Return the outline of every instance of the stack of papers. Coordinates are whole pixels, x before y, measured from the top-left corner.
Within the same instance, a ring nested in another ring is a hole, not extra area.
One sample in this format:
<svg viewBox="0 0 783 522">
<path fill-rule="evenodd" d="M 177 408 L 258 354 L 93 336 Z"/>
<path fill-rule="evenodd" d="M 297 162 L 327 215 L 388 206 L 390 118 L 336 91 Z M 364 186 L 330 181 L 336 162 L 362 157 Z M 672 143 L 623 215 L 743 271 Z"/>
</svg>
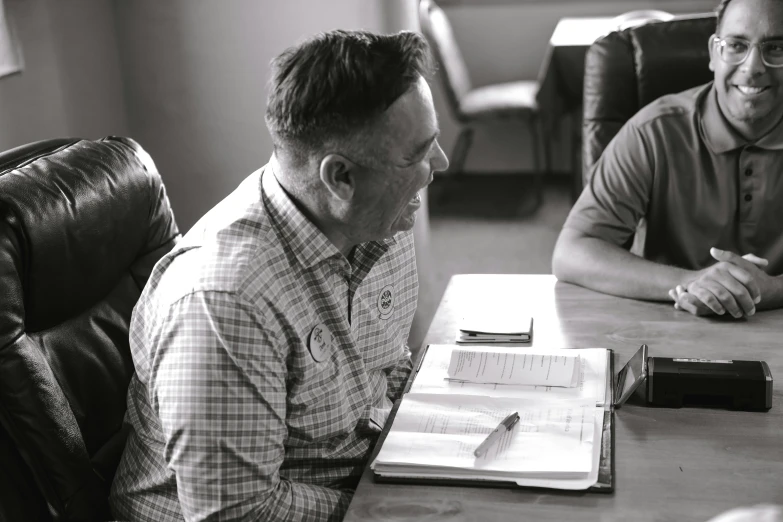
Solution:
<svg viewBox="0 0 783 522">
<path fill-rule="evenodd" d="M 602 348 L 580 349 L 547 349 L 484 347 L 476 346 L 469 349 L 454 345 L 429 345 L 408 392 L 404 395 L 391 427 L 371 468 L 379 479 L 395 481 L 435 481 L 439 483 L 506 483 L 512 485 L 577 490 L 588 489 L 598 484 L 604 428 L 611 403 L 611 387 L 609 383 L 609 351 Z M 521 419 L 479 458 L 473 453 L 503 419 L 516 412 Z"/>
<path fill-rule="evenodd" d="M 537 404 L 530 401 L 475 396 L 408 394 L 404 398 L 396 415 L 393 426 L 372 466 L 377 474 L 393 477 L 445 478 L 502 481 L 511 481 L 521 485 L 549 485 L 560 479 L 574 483 L 597 479 L 594 450 L 599 446 L 601 422 L 596 423 L 597 416 L 603 419 L 603 411 L 590 402 L 557 402 Z M 474 450 L 508 413 L 517 411 L 521 418 L 501 440 L 480 457 L 474 456 Z"/>
<path fill-rule="evenodd" d="M 511 343 L 530 342 L 532 336 L 533 318 L 529 316 L 517 316 L 506 313 L 499 314 L 477 314 L 462 319 L 458 330 L 456 342 L 461 344 L 468 343 L 478 343 L 482 344 L 493 343 Z"/>
<path fill-rule="evenodd" d="M 542 354 L 501 351 L 477 351 L 459 348 L 452 350 L 448 368 L 448 377 L 453 380 L 484 384 L 501 384 L 554 386 L 571 388 L 577 385 L 581 367 L 581 358 L 574 353 L 562 354 Z"/>
<path fill-rule="evenodd" d="M 433 344 L 429 345 L 410 389 L 411 393 L 470 395 L 481 395 L 551 401 L 556 400 L 591 400 L 598 406 L 611 405 L 612 389 L 607 384 L 608 363 L 607 358 L 607 350 L 603 348 L 565 349 L 503 348 L 495 346 L 472 346 L 470 350 L 479 353 L 484 351 L 497 353 L 503 351 L 516 354 L 534 354 L 567 356 L 575 353 L 579 354 L 580 360 L 579 374 L 576 387 L 566 387 L 539 385 L 510 385 L 494 383 L 479 383 L 449 378 L 448 371 L 453 352 L 464 348 L 460 346 Z"/>
</svg>

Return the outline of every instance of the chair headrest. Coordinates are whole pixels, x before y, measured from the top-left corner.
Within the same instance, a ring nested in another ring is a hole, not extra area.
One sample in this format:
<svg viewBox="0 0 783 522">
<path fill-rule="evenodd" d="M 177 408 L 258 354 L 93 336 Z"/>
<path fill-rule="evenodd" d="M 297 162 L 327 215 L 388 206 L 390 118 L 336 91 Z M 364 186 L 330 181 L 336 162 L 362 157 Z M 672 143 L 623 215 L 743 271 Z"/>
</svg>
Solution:
<svg viewBox="0 0 783 522">
<path fill-rule="evenodd" d="M 585 116 L 589 118 L 600 117 L 603 112 L 611 113 L 614 106 L 627 106 L 620 117 L 627 119 L 645 105 L 664 95 L 682 91 L 712 81 L 712 74 L 708 67 L 709 58 L 708 43 L 709 37 L 715 31 L 715 17 L 711 15 L 697 18 L 683 18 L 662 22 L 653 22 L 621 31 L 613 32 L 592 44 L 587 53 L 586 60 L 584 90 Z"/>
<path fill-rule="evenodd" d="M 636 10 L 627 12 L 617 16 L 612 21 L 613 26 L 620 30 L 638 26 L 653 21 L 669 21 L 675 16 L 665 11 L 650 9 L 645 10 Z"/>
<path fill-rule="evenodd" d="M 583 99 L 583 171 L 586 182 L 592 166 L 623 124 L 644 106 L 664 95 L 678 92 L 707 83 L 714 78 L 709 68 L 709 38 L 715 31 L 716 19 L 714 15 L 697 16 L 677 17 L 669 21 L 654 22 L 610 33 L 593 43 L 586 53 Z"/>
<path fill-rule="evenodd" d="M 9 277 L 24 276 L 22 292 L 11 295 L 24 295 L 24 307 L 17 310 L 20 317 L 15 334 L 0 330 L 0 347 L 12 336 L 21 334 L 22 322 L 27 332 L 44 330 L 85 309 L 104 296 L 120 275 L 154 241 L 146 224 L 164 218 L 158 233 L 167 235 L 166 224 L 173 225 L 173 217 L 157 215 L 161 210 L 159 197 L 164 190 L 155 166 L 137 143 L 129 139 L 111 137 L 98 141 L 76 140 L 58 140 L 42 142 L 11 150 L 0 155 L 0 239 L 16 243 L 19 258 L 11 264 L 1 263 L 3 267 L 16 266 L 20 274 L 0 274 L 0 288 L 8 289 Z"/>
</svg>

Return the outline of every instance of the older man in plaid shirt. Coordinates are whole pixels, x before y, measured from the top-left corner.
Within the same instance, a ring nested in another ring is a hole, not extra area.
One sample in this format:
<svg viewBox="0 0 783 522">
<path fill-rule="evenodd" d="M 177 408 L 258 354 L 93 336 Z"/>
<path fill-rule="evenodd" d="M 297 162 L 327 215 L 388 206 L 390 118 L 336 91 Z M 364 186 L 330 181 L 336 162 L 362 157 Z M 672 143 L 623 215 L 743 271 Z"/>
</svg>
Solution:
<svg viewBox="0 0 783 522">
<path fill-rule="evenodd" d="M 363 32 L 333 31 L 313 38 L 281 54 L 275 61 L 266 119 L 276 148 L 272 159 L 201 219 L 170 254 L 158 262 L 134 312 L 131 327 L 131 346 L 136 372 L 129 389 L 127 419 L 132 428 L 112 489 L 111 501 L 115 516 L 133 521 L 214 520 L 307 521 L 342 519 L 369 452 L 410 372 L 411 363 L 406 341 L 418 296 L 412 230 L 420 200 L 417 192 L 431 182 L 433 171 L 446 169 L 448 162 L 438 143 L 438 123 L 426 80 L 430 65 L 427 47 L 420 35 L 408 32 L 384 36 Z"/>
</svg>

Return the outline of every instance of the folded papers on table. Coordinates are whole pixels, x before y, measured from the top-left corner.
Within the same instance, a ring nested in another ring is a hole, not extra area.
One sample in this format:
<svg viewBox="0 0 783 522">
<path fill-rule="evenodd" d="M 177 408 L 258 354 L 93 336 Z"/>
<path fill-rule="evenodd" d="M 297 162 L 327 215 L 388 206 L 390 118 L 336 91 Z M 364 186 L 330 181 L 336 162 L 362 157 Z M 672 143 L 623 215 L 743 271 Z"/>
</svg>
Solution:
<svg viewBox="0 0 783 522">
<path fill-rule="evenodd" d="M 581 367 L 580 357 L 574 353 L 560 354 L 550 354 L 513 351 L 493 351 L 455 348 L 451 353 L 447 374 L 450 379 L 485 384 L 541 385 L 546 386 L 573 387 L 577 385 Z"/>
<path fill-rule="evenodd" d="M 456 342 L 461 343 L 513 343 L 528 342 L 532 339 L 533 318 L 529 316 L 518 316 L 515 312 L 507 311 L 497 312 L 475 312 L 461 320 L 457 335 Z"/>
<path fill-rule="evenodd" d="M 449 379 L 448 372 L 452 351 L 462 348 L 456 345 L 434 344 L 429 346 L 411 386 L 410 392 L 423 393 L 436 393 L 528 398 L 539 400 L 576 400 L 583 399 L 594 400 L 598 406 L 604 406 L 607 398 L 607 375 L 608 369 L 607 350 L 603 348 L 565 349 L 508 348 L 495 346 L 472 346 L 470 350 L 479 351 L 559 355 L 578 353 L 581 361 L 576 387 L 560 387 L 541 385 L 506 385 L 479 383 Z"/>
</svg>

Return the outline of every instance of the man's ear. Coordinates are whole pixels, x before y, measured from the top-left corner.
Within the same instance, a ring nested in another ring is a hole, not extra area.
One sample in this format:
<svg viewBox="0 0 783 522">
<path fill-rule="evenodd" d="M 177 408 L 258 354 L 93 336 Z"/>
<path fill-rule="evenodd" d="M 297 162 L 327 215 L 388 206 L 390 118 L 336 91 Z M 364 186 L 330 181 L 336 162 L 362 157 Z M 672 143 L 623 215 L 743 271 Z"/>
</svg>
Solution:
<svg viewBox="0 0 783 522">
<path fill-rule="evenodd" d="M 710 58 L 709 65 L 709 69 L 714 72 L 715 71 L 714 62 L 716 58 L 716 52 L 714 39 L 716 38 L 716 34 L 712 34 L 708 40 L 708 49 Z"/>
<path fill-rule="evenodd" d="M 358 166 L 353 162 L 341 154 L 333 153 L 327 155 L 321 160 L 319 170 L 320 179 L 334 197 L 343 201 L 349 201 L 353 196 L 356 189 L 355 183 Z"/>
</svg>

